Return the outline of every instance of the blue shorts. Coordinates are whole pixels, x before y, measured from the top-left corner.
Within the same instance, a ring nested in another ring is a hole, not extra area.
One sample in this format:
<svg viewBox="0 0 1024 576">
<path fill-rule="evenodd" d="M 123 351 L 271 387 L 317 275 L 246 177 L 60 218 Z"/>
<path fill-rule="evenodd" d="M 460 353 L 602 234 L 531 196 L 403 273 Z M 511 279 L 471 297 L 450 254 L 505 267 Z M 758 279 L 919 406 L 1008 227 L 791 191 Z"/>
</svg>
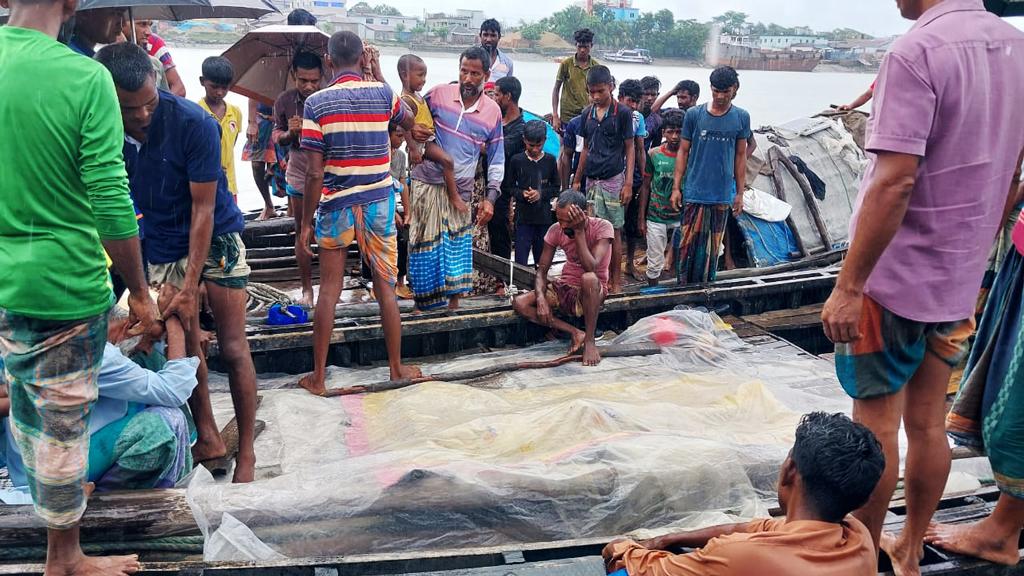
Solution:
<svg viewBox="0 0 1024 576">
<path fill-rule="evenodd" d="M 301 198 L 304 196 L 303 192 L 293 187 L 286 182 L 285 187 L 286 194 L 288 197 Z"/>
</svg>

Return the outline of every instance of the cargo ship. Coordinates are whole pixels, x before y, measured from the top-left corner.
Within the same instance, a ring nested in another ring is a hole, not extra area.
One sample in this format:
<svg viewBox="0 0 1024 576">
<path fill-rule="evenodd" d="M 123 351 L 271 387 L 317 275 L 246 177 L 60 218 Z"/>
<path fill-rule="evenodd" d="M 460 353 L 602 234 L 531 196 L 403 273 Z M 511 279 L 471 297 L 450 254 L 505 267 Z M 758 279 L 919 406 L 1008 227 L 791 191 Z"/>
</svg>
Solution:
<svg viewBox="0 0 1024 576">
<path fill-rule="evenodd" d="M 820 51 L 815 50 L 781 49 L 768 49 L 724 42 L 709 46 L 706 59 L 709 66 L 716 66 L 727 65 L 739 70 L 785 71 L 810 72 L 814 70 L 821 61 Z"/>
</svg>

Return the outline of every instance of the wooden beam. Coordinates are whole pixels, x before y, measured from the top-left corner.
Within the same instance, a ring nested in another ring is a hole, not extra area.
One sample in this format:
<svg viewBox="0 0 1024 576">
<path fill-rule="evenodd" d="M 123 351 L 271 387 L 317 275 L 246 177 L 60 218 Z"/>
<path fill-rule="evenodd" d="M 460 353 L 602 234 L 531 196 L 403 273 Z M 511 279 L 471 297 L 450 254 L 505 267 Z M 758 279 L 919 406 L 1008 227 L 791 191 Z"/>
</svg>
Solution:
<svg viewBox="0 0 1024 576">
<path fill-rule="evenodd" d="M 185 497 L 185 490 L 148 490 L 138 491 L 94 494 L 89 501 L 89 505 L 81 524 L 82 541 L 87 542 L 129 541 L 172 536 L 195 535 L 200 533 Z M 46 525 L 36 515 L 32 506 L 0 506 L 0 548 L 11 546 L 33 546 L 46 542 Z"/>
<path fill-rule="evenodd" d="M 516 285 L 522 288 L 531 289 L 534 285 L 536 274 L 535 269 L 517 264 L 505 258 L 473 248 L 473 264 L 476 269 L 501 279 L 507 281 L 511 268 L 513 281 Z"/>
<path fill-rule="evenodd" d="M 745 321 L 770 332 L 774 331 L 812 328 L 820 326 L 823 303 L 792 309 L 775 310 L 756 315 L 749 315 L 742 317 Z"/>
<path fill-rule="evenodd" d="M 458 382 L 475 380 L 503 373 L 524 370 L 550 368 L 581 361 L 582 353 L 578 351 L 572 354 L 545 361 L 524 362 L 516 361 L 497 362 L 480 369 L 431 374 L 418 378 L 406 379 L 337 388 L 328 390 L 323 396 L 332 397 L 380 392 L 400 389 L 422 383 L 442 381 L 447 382 Z M 654 345 L 608 345 L 598 348 L 602 358 L 611 358 L 652 356 L 661 353 L 661 347 Z"/>
<path fill-rule="evenodd" d="M 679 305 L 704 306 L 713 308 L 718 304 L 743 299 L 757 298 L 790 293 L 800 290 L 823 290 L 833 288 L 838 273 L 837 269 L 817 269 L 808 271 L 792 272 L 766 276 L 753 279 L 741 278 L 700 285 L 690 285 L 652 294 L 635 293 L 612 296 L 605 302 L 602 314 L 630 310 L 643 316 L 669 310 Z M 460 330 L 483 329 L 525 322 L 514 313 L 508 304 L 491 307 L 484 311 L 461 311 L 453 314 L 442 312 L 432 316 L 424 315 L 403 317 L 402 328 L 403 336 L 446 333 Z M 282 350 L 312 348 L 312 326 L 308 325 L 267 328 L 250 332 L 249 343 L 253 353 Z M 383 339 L 383 329 L 378 318 L 366 318 L 355 322 L 341 319 L 336 322 L 330 343 L 352 342 Z M 215 357 L 216 349 L 211 346 L 210 357 Z"/>
</svg>

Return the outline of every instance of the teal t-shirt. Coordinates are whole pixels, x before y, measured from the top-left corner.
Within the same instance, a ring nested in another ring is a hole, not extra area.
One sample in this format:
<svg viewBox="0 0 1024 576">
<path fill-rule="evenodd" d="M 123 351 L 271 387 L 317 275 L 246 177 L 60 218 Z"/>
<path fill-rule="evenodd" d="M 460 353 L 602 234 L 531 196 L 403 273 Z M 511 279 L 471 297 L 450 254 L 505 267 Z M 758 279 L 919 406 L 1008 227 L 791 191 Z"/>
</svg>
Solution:
<svg viewBox="0 0 1024 576">
<path fill-rule="evenodd" d="M 723 116 L 714 116 L 709 111 L 708 104 L 694 107 L 687 111 L 681 136 L 691 144 L 687 166 L 684 199 L 685 203 L 702 204 L 731 204 L 736 196 L 735 166 L 737 141 L 746 140 L 752 136 L 749 113 L 735 105 Z"/>
</svg>

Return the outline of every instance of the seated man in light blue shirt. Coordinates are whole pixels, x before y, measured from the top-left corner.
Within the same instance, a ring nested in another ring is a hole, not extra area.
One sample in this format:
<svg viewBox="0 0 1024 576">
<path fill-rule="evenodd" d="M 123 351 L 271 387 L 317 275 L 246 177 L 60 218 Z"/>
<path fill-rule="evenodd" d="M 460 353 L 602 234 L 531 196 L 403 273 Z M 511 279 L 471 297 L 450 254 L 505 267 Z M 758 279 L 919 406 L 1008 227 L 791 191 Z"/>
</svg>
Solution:
<svg viewBox="0 0 1024 576">
<path fill-rule="evenodd" d="M 130 360 L 113 342 L 122 341 L 127 319 L 122 309 L 115 307 L 109 322 L 108 338 L 99 375 L 99 398 L 92 408 L 89 418 L 90 444 L 88 459 L 88 479 L 95 484 L 97 491 L 166 488 L 172 487 L 192 470 L 190 445 L 194 436 L 194 426 L 184 406 L 196 384 L 197 357 L 185 357 L 185 340 L 183 328 L 175 316 L 166 321 L 166 361 L 160 352 L 135 353 Z M 16 491 L 27 493 L 27 483 L 22 458 L 11 434 L 7 414 L 9 407 L 4 386 L 0 385 L 0 467 L 6 466 Z M 16 495 L 0 491 L 0 501 L 20 501 Z"/>
</svg>

